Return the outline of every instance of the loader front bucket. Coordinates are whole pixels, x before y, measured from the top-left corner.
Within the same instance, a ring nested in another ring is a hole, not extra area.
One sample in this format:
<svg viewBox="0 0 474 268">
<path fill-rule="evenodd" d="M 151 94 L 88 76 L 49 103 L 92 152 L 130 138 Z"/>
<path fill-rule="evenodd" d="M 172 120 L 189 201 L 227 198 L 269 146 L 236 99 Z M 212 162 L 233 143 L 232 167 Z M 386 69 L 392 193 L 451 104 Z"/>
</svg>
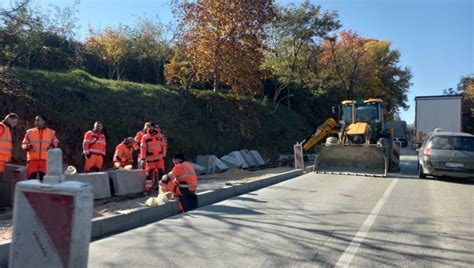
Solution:
<svg viewBox="0 0 474 268">
<path fill-rule="evenodd" d="M 319 173 L 344 174 L 366 176 L 386 176 L 388 169 L 388 157 L 385 148 L 374 145 L 333 145 L 331 146 L 321 145 L 317 147 L 317 158 L 315 164 L 315 171 Z"/>
</svg>

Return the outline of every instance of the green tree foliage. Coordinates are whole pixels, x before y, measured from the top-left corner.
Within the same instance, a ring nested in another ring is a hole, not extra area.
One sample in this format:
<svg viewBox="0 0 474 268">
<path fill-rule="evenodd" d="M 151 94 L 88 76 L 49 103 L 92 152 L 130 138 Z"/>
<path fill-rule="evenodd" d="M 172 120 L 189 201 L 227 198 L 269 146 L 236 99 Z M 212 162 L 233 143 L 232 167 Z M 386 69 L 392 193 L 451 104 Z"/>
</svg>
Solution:
<svg viewBox="0 0 474 268">
<path fill-rule="evenodd" d="M 463 95 L 463 106 L 462 110 L 463 116 L 462 127 L 463 125 L 463 131 L 469 133 L 474 134 L 474 75 L 466 75 L 468 76 L 463 76 L 458 84 L 457 91 Z"/>
<path fill-rule="evenodd" d="M 300 88 L 313 89 L 317 73 L 317 67 L 314 60 L 318 55 L 320 48 L 321 40 L 327 37 L 332 32 L 336 30 L 341 26 L 338 20 L 338 15 L 334 12 L 322 12 L 321 7 L 310 3 L 310 1 L 306 1 L 302 5 L 297 7 L 292 4 L 287 7 L 281 6 L 276 6 L 275 11 L 276 16 L 268 29 L 268 45 L 271 51 L 266 55 L 265 68 L 269 69 L 278 82 L 278 86 L 273 95 L 273 100 L 276 104 L 285 99 L 289 108 L 290 106 L 290 91 L 292 83 Z M 286 96 L 282 97 L 280 96 L 286 90 Z"/>
</svg>

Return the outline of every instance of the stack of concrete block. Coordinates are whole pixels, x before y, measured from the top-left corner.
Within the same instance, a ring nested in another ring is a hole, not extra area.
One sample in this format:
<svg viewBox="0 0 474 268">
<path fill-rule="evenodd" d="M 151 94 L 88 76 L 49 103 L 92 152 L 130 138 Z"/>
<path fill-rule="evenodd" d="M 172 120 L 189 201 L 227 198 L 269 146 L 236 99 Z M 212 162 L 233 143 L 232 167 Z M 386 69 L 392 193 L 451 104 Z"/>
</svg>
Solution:
<svg viewBox="0 0 474 268">
<path fill-rule="evenodd" d="M 229 167 L 222 161 L 220 159 L 216 157 L 215 164 L 215 169 L 216 173 L 221 173 L 226 171 L 229 170 Z"/>
<path fill-rule="evenodd" d="M 236 159 L 242 164 L 241 167 L 241 168 L 245 169 L 249 167 L 248 163 L 246 161 L 242 155 L 240 151 L 234 151 L 230 153 L 229 152 L 229 157 L 230 156 Z"/>
<path fill-rule="evenodd" d="M 4 176 L 0 175 L 0 207 L 11 207 L 13 204 L 14 190 L 17 182 L 26 179 L 26 167 L 24 166 L 9 164 L 7 164 L 3 175 Z"/>
<path fill-rule="evenodd" d="M 228 167 L 230 169 L 235 169 L 242 168 L 243 164 L 240 160 L 234 157 L 229 154 L 230 155 L 226 155 L 220 158 L 221 161 L 225 163 Z"/>
<path fill-rule="evenodd" d="M 250 153 L 257 163 L 258 167 L 259 166 L 265 165 L 265 162 L 261 156 L 258 151 L 254 150 L 251 150 Z"/>
<path fill-rule="evenodd" d="M 219 159 L 214 155 L 198 155 L 196 158 L 196 162 L 197 164 L 206 168 L 206 174 L 213 174 L 217 172 L 222 172 L 226 170 L 227 170 L 227 168 L 223 162 L 219 161 L 221 163 L 217 163 L 217 159 Z"/>
<path fill-rule="evenodd" d="M 73 175 L 66 175 L 65 178 L 68 181 L 77 181 L 91 184 L 93 192 L 94 199 L 99 199 L 111 197 L 111 191 L 109 178 L 109 174 L 105 172 L 96 172 L 92 173 L 77 173 Z"/>
<path fill-rule="evenodd" d="M 190 162 L 194 169 L 197 175 L 201 175 L 205 174 L 207 169 L 204 167 L 200 165 Z"/>
<path fill-rule="evenodd" d="M 146 174 L 144 170 L 140 169 L 134 170 L 118 170 L 108 171 L 108 173 L 112 183 L 115 195 L 120 196 L 134 194 L 143 192 L 146 178 Z"/>
<path fill-rule="evenodd" d="M 253 157 L 249 152 L 247 149 L 242 149 L 244 150 L 240 150 L 240 152 L 242 156 L 246 162 L 249 167 L 253 167 L 257 166 L 257 162 L 256 161 Z"/>
</svg>

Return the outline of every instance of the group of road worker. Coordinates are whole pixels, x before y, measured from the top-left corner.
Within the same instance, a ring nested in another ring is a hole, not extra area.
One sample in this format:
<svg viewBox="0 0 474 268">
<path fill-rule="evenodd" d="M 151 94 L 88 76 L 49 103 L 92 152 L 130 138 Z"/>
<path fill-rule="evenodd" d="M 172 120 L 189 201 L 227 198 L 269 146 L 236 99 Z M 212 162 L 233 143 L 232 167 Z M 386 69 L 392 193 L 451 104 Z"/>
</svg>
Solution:
<svg viewBox="0 0 474 268">
<path fill-rule="evenodd" d="M 137 165 L 139 169 L 144 169 L 147 175 L 144 192 L 149 194 L 153 190 L 160 187 L 160 191 L 170 193 L 171 197 L 177 199 L 180 211 L 187 211 L 197 207 L 197 200 L 196 193 L 198 181 L 196 173 L 192 165 L 186 161 L 182 154 L 175 154 L 172 159 L 174 166 L 169 173 L 165 175 L 165 160 L 167 152 L 167 146 L 166 139 L 158 125 L 152 122 L 146 122 L 143 129 L 137 132 L 135 136 L 126 138 L 116 147 L 113 159 L 113 169 L 131 169 L 134 163 L 133 152 L 138 151 Z M 35 127 L 26 130 L 21 146 L 27 156 L 26 175 L 27 179 L 37 179 L 41 181 L 47 172 L 47 162 L 48 150 L 59 146 L 59 141 L 54 130 L 46 127 L 46 119 L 39 114 L 34 121 Z M 93 129 L 84 133 L 83 144 L 84 172 L 97 172 L 102 170 L 106 151 L 107 142 L 103 130 L 103 123 L 98 121 L 93 124 Z M 19 115 L 10 112 L 0 124 L 0 178 L 5 171 L 6 164 L 10 162 L 12 158 L 13 146 L 11 129 L 15 128 L 20 120 Z"/>
</svg>

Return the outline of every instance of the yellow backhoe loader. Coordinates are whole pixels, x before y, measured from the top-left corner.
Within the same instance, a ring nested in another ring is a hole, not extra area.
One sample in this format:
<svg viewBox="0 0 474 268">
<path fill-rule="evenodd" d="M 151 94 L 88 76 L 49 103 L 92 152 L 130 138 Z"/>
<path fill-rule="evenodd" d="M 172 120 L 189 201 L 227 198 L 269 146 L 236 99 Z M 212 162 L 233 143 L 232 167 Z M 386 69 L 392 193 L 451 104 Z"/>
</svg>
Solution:
<svg viewBox="0 0 474 268">
<path fill-rule="evenodd" d="M 346 100 L 341 103 L 337 122 L 332 118 L 327 119 L 323 124 L 316 129 L 315 133 L 306 138 L 301 144 L 305 152 L 316 146 L 316 152 L 315 171 L 319 173 L 328 173 L 358 175 L 369 176 L 386 176 L 389 168 L 390 163 L 389 158 L 392 145 L 390 134 L 384 126 L 382 103 L 381 99 L 372 98 L 365 100 Z M 320 143 L 325 139 L 325 143 Z"/>
</svg>

